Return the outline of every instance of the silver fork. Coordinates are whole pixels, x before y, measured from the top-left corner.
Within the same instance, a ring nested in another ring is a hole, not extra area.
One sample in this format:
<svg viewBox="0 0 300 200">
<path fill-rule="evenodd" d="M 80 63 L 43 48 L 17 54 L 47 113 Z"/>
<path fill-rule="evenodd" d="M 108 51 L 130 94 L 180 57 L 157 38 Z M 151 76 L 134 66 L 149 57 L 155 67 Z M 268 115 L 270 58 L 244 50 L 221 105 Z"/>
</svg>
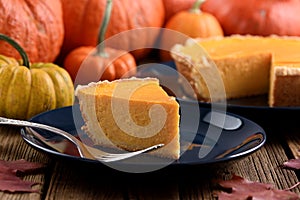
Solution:
<svg viewBox="0 0 300 200">
<path fill-rule="evenodd" d="M 164 144 L 159 144 L 148 147 L 148 148 L 137 151 L 132 152 L 120 153 L 108 153 L 92 147 L 87 146 L 75 137 L 69 133 L 58 128 L 43 124 L 21 120 L 12 119 L 8 118 L 0 117 L 0 124 L 11 125 L 25 127 L 29 127 L 43 129 L 57 134 L 65 138 L 71 142 L 75 145 L 81 157 L 84 158 L 95 159 L 102 162 L 110 162 L 117 161 L 125 159 L 136 156 L 138 155 L 164 146 Z"/>
</svg>

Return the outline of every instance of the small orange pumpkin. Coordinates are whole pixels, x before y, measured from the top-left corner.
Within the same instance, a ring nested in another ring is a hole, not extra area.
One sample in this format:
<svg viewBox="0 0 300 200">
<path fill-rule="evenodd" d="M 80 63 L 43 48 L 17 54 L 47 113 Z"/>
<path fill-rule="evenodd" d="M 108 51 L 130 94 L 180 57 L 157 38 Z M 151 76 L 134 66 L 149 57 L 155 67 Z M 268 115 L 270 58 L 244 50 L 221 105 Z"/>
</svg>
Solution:
<svg viewBox="0 0 300 200">
<path fill-rule="evenodd" d="M 91 46 L 83 46 L 75 49 L 69 53 L 64 62 L 64 67 L 69 73 L 73 80 L 75 85 L 80 84 L 86 84 L 91 82 L 95 82 L 101 80 L 107 80 L 111 81 L 119 78 L 133 76 L 136 72 L 136 63 L 134 58 L 131 54 L 121 50 L 117 50 L 112 48 L 105 48 L 104 50 L 108 56 L 98 55 L 100 54 L 95 53 L 95 48 Z"/>
<path fill-rule="evenodd" d="M 163 0 L 165 11 L 165 21 L 167 22 L 172 16 L 181 11 L 189 9 L 194 4 L 196 0 Z"/>
<path fill-rule="evenodd" d="M 67 56 L 64 61 L 64 66 L 71 76 L 73 81 L 75 85 L 80 84 L 86 84 L 92 82 L 96 82 L 100 80 L 107 80 L 111 81 L 119 78 L 133 76 L 136 72 L 136 65 L 135 58 L 129 53 L 123 50 L 119 50 L 107 47 L 104 46 L 105 35 L 110 17 L 111 13 L 112 4 L 112 0 L 107 0 L 106 9 L 104 15 L 103 21 L 99 32 L 98 37 L 99 44 L 96 49 L 92 46 L 83 46 L 76 48 L 70 52 Z"/>
<path fill-rule="evenodd" d="M 199 7 L 205 1 L 201 0 L 197 0 L 193 5 L 191 9 L 187 10 L 181 11 L 172 16 L 165 26 L 166 29 L 175 30 L 187 36 L 183 37 L 180 35 L 175 33 L 170 35 L 169 32 L 163 33 L 161 39 L 162 50 L 160 52 L 161 60 L 164 61 L 171 60 L 171 57 L 168 51 L 164 51 L 172 48 L 172 46 L 178 43 L 182 43 L 186 40 L 182 41 L 188 37 L 195 38 L 205 38 L 215 36 L 223 36 L 224 34 L 221 26 L 217 19 L 211 14 L 206 12 L 202 12 Z"/>
</svg>

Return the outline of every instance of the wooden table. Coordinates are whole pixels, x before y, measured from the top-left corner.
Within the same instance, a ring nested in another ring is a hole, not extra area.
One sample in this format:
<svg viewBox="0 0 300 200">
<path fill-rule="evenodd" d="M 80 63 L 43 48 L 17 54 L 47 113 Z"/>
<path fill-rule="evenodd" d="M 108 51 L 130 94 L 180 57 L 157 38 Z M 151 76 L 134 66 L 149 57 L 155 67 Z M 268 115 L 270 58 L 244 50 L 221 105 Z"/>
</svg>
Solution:
<svg viewBox="0 0 300 200">
<path fill-rule="evenodd" d="M 276 120 L 264 117 L 261 119 L 252 118 L 264 128 L 268 136 L 266 144 L 261 148 L 255 152 L 245 157 L 223 163 L 215 164 L 206 166 L 176 167 L 165 168 L 155 172 L 140 174 L 136 174 L 120 172 L 111 169 L 105 166 L 97 165 L 98 166 L 72 161 L 65 161 L 36 150 L 23 141 L 20 135 L 20 129 L 16 127 L 6 126 L 0 126 L 0 159 L 5 160 L 11 160 L 24 159 L 34 162 L 41 162 L 46 164 L 46 168 L 42 172 L 33 175 L 25 176 L 24 179 L 39 182 L 35 187 L 41 191 L 41 193 L 14 193 L 0 192 L 0 199 L 10 200 L 11 199 L 73 199 L 87 200 L 90 199 L 216 199 L 214 193 L 218 188 L 213 180 L 220 179 L 228 179 L 234 174 L 241 176 L 252 181 L 256 181 L 274 184 L 276 188 L 281 189 L 287 188 L 299 182 L 300 175 L 297 171 L 280 168 L 280 165 L 289 159 L 299 157 L 300 141 L 300 135 L 299 116 L 293 116 L 292 121 L 288 120 L 284 121 L 281 118 Z M 292 191 L 300 194 L 300 188 L 296 187 Z"/>
</svg>

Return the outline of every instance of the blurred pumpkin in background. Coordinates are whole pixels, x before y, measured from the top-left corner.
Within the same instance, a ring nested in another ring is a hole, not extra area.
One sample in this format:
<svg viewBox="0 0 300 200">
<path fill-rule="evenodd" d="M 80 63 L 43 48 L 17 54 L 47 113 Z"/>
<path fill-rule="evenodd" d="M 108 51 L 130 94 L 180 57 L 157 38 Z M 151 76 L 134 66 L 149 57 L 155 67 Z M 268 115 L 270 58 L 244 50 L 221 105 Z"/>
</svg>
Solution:
<svg viewBox="0 0 300 200">
<path fill-rule="evenodd" d="M 185 10 L 186 10 L 190 9 L 195 2 L 197 0 L 163 0 L 165 11 L 165 21 L 167 22 L 172 16 L 178 12 Z"/>
<path fill-rule="evenodd" d="M 60 52 L 64 36 L 62 5 L 60 0 L 45 0 L 41 1 L 37 0 L 20 0 L 16 2 L 14 1 L 0 0 L 0 25 L 0 32 L 12 38 L 22 46 L 26 52 L 31 62 L 53 62 Z M 0 54 L 16 58 L 20 58 L 19 53 L 13 48 L 2 40 L 0 43 Z"/>
<path fill-rule="evenodd" d="M 172 59 L 168 50 L 170 50 L 173 45 L 177 44 L 184 43 L 188 37 L 195 38 L 205 38 L 219 36 L 223 36 L 224 34 L 221 26 L 218 20 L 210 13 L 201 11 L 200 6 L 205 1 L 201 0 L 196 0 L 190 9 L 181 11 L 172 16 L 166 23 L 165 28 L 175 31 L 173 32 L 167 31 L 163 31 L 160 42 L 162 47 L 160 53 L 160 57 L 162 61 L 167 61 Z"/>
<path fill-rule="evenodd" d="M 222 26 L 226 35 L 237 34 L 246 34 L 266 36 L 274 34 L 279 35 L 296 36 L 300 36 L 300 19 L 299 15 L 300 11 L 300 1 L 298 0 L 245 0 L 207 0 L 202 6 L 203 11 L 212 13 L 218 20 Z"/>
<path fill-rule="evenodd" d="M 112 6 L 115 1 L 111 0 L 106 0 L 107 2 L 102 22 L 100 27 L 98 31 L 97 43 L 98 43 L 97 47 L 91 46 L 81 46 L 72 50 L 66 57 L 64 61 L 64 65 L 65 69 L 69 72 L 75 85 L 81 84 L 87 84 L 91 82 L 97 82 L 100 80 L 107 80 L 111 81 L 117 79 L 131 76 L 135 75 L 136 71 L 136 65 L 135 58 L 128 52 L 121 50 L 110 48 L 105 46 L 105 34 L 110 21 Z"/>
<path fill-rule="evenodd" d="M 103 15 L 106 3 L 106 0 L 88 0 L 82 1 L 66 0 L 62 0 L 64 17 L 65 37 L 62 52 L 62 56 L 64 56 L 72 50 L 80 46 L 89 46 L 87 45 L 96 46 L 97 44 L 98 32 Z M 165 15 L 164 6 L 162 0 L 119 0 L 114 2 L 110 22 L 106 34 L 106 39 L 123 31 L 148 27 L 159 27 L 163 26 Z M 135 43 L 139 43 L 139 46 L 144 46 L 146 47 L 155 43 L 159 33 L 153 34 L 153 32 L 148 34 L 143 31 L 141 35 L 137 31 L 136 34 L 132 34 L 131 36 L 121 40 L 116 47 L 126 50 L 135 48 Z M 136 59 L 143 59 L 148 53 L 150 49 L 140 49 L 132 52 Z"/>
</svg>

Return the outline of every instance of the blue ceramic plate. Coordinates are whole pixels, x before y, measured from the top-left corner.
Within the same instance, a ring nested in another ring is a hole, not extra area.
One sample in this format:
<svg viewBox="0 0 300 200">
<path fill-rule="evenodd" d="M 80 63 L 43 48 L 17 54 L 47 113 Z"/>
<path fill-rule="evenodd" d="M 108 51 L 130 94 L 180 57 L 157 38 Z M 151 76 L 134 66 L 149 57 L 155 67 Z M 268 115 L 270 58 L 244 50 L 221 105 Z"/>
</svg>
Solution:
<svg viewBox="0 0 300 200">
<path fill-rule="evenodd" d="M 180 136 L 182 145 L 186 145 L 188 141 L 192 141 L 192 144 L 188 142 L 189 147 L 182 154 L 180 158 L 170 165 L 193 165 L 208 164 L 226 161 L 243 156 L 247 155 L 257 150 L 262 147 L 266 140 L 266 135 L 264 130 L 257 124 L 243 117 L 229 113 L 225 116 L 231 117 L 236 122 L 238 122 L 237 127 L 232 128 L 232 130 L 222 128 L 217 124 L 213 125 L 204 121 L 204 120 L 211 111 L 210 109 L 201 107 L 195 102 L 191 102 L 179 101 L 181 108 L 184 108 L 186 114 L 183 114 L 180 124 Z M 76 127 L 74 120 L 76 124 L 83 125 L 83 121 L 81 117 L 78 104 L 73 106 L 66 107 L 42 113 L 32 118 L 30 121 L 46 124 L 65 130 L 75 136 L 79 136 L 85 143 L 89 143 L 90 141 L 86 134 Z M 29 129 L 22 129 L 21 133 L 24 140 L 29 144 L 35 148 L 51 155 L 66 159 L 74 159 L 80 161 L 98 163 L 98 161 L 82 158 L 81 159 L 75 151 L 69 150 L 73 148 L 71 144 L 68 152 L 62 153 L 58 152 L 42 143 L 37 139 L 31 135 Z M 57 139 L 57 136 L 49 132 L 36 129 L 37 132 L 46 138 L 53 139 Z M 207 145 L 212 145 L 210 151 L 200 158 L 199 153 L 201 148 L 206 148 Z M 200 108 L 200 113 L 199 117 L 193 115 L 195 108 Z M 194 129 L 195 119 L 198 120 L 197 130 Z M 129 159 L 125 164 L 132 164 Z M 76 119 L 73 118 L 77 115 Z M 208 130 L 210 131 L 208 135 Z"/>
</svg>

